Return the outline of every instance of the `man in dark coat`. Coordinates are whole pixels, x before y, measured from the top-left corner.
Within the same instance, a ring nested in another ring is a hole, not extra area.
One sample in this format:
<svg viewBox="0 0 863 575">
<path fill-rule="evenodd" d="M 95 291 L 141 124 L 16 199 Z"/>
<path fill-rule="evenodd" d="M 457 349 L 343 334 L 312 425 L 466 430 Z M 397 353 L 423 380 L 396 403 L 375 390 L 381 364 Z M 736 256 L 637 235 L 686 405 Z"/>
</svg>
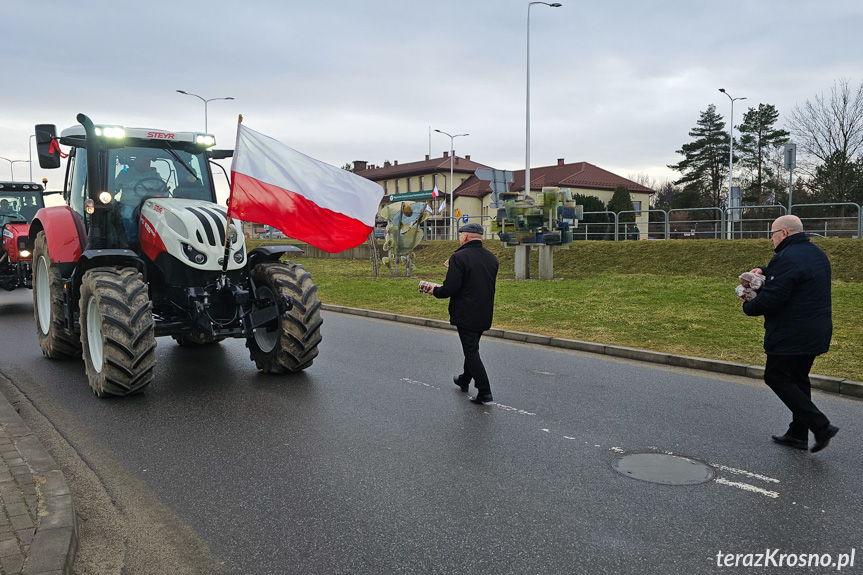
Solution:
<svg viewBox="0 0 863 575">
<path fill-rule="evenodd" d="M 459 228 L 460 246 L 448 260 L 448 269 L 443 285 L 435 287 L 429 291 L 437 298 L 450 298 L 449 307 L 450 323 L 456 326 L 464 354 L 463 372 L 452 379 L 466 393 L 472 379 L 477 389 L 477 395 L 470 400 L 475 403 L 484 404 L 493 402 L 488 376 L 479 353 L 479 344 L 482 333 L 491 327 L 493 314 L 496 280 L 499 264 L 495 256 L 482 245 L 482 225 L 470 223 Z"/>
<path fill-rule="evenodd" d="M 755 298 L 743 304 L 743 311 L 750 316 L 764 316 L 764 347 L 767 357 L 764 378 L 765 382 L 792 412 L 792 421 L 785 435 L 773 435 L 772 439 L 777 443 L 799 449 L 808 449 L 808 432 L 813 431 L 815 441 L 810 452 L 818 452 L 826 447 L 839 430 L 812 402 L 809 372 L 816 356 L 828 351 L 832 335 L 831 283 L 831 266 L 826 254 L 809 240 L 798 217 L 793 215 L 784 215 L 775 220 L 771 227 L 771 238 L 775 248 L 775 254 L 767 267 L 751 270 L 766 277 L 765 284 Z"/>
</svg>

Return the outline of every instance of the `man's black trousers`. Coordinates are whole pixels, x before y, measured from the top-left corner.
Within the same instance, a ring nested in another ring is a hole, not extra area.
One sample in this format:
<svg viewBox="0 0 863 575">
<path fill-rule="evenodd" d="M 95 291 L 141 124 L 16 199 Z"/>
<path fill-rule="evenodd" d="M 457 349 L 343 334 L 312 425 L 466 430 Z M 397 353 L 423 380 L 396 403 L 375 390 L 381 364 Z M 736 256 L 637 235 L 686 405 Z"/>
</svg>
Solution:
<svg viewBox="0 0 863 575">
<path fill-rule="evenodd" d="M 461 383 L 469 383 L 474 380 L 476 389 L 482 392 L 490 392 L 490 384 L 486 371 L 479 354 L 479 344 L 482 332 L 469 331 L 458 327 L 458 333 L 461 343 L 464 355 L 464 363 L 463 372 L 458 378 Z"/>
<path fill-rule="evenodd" d="M 826 429 L 829 424 L 829 420 L 814 404 L 811 400 L 811 386 L 808 374 L 816 356 L 789 356 L 767 355 L 764 377 L 765 382 L 791 411 L 793 418 L 786 435 L 797 439 L 808 440 L 809 429 L 817 436 Z"/>
</svg>

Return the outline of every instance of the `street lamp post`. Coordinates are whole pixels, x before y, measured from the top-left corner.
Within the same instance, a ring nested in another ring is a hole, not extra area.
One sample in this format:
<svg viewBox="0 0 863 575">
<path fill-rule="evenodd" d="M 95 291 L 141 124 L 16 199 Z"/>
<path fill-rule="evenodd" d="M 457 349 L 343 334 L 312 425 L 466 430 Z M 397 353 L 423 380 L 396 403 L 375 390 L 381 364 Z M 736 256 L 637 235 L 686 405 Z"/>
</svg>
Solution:
<svg viewBox="0 0 863 575">
<path fill-rule="evenodd" d="M 29 156 L 30 182 L 33 182 L 32 169 L 32 139 L 35 138 L 35 134 L 30 134 L 28 141 L 28 150 Z"/>
<path fill-rule="evenodd" d="M 26 163 L 30 164 L 30 161 L 28 160 L 12 160 L 10 165 L 10 169 L 12 168 L 11 164 L 18 163 Z M 14 180 L 14 172 L 13 174 L 13 182 Z M 31 170 L 32 172 L 32 168 L 31 166 Z M 32 178 L 31 176 L 31 180 L 32 182 Z"/>
<path fill-rule="evenodd" d="M 527 59 L 526 74 L 526 149 L 525 172 L 525 193 L 529 196 L 530 188 L 530 7 L 536 4 L 540 4 L 555 8 L 563 6 L 559 3 L 530 2 L 528 6 L 527 19 Z"/>
<path fill-rule="evenodd" d="M 731 117 L 729 124 L 730 128 L 729 155 L 729 191 L 728 195 L 729 207 L 731 202 L 732 194 L 733 158 L 733 117 L 734 101 L 739 100 L 745 100 L 747 97 L 732 98 L 723 87 L 718 90 L 726 95 L 731 101 Z M 733 224 L 733 211 L 728 223 L 727 239 L 731 239 L 731 232 Z"/>
<path fill-rule="evenodd" d="M 453 145 L 455 137 L 468 136 L 469 134 L 462 134 L 452 135 L 446 132 L 436 129 L 434 130 L 449 137 L 451 141 L 450 154 L 450 180 L 449 184 L 450 188 L 450 239 L 455 239 L 454 232 L 454 198 L 454 184 L 453 180 L 454 162 L 454 147 Z"/>
<path fill-rule="evenodd" d="M 9 159 L 4 157 L 0 157 L 0 160 L 4 160 L 10 163 L 10 171 L 11 177 L 10 175 L 11 181 L 15 182 L 14 181 L 14 172 L 12 169 L 12 165 L 13 161 Z"/>
<path fill-rule="evenodd" d="M 208 104 L 210 101 L 221 100 L 233 100 L 233 97 L 228 97 L 214 98 L 206 99 L 196 94 L 186 92 L 182 90 L 176 90 L 176 92 L 186 95 L 193 96 L 198 98 L 204 102 L 205 110 L 205 132 L 209 133 L 208 132 Z"/>
<path fill-rule="evenodd" d="M 30 162 L 27 160 L 12 160 L 4 157 L 0 157 L 0 160 L 4 160 L 10 163 L 10 173 L 11 181 L 13 182 L 15 181 L 14 176 L 14 171 L 13 167 L 14 163 L 21 163 Z"/>
</svg>

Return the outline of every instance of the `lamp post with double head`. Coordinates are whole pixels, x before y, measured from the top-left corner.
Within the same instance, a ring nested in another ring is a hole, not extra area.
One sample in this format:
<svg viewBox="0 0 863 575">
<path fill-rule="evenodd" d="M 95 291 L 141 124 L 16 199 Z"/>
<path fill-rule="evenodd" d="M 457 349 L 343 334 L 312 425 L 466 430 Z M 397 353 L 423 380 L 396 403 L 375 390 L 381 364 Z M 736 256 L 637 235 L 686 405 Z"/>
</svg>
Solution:
<svg viewBox="0 0 863 575">
<path fill-rule="evenodd" d="M 233 100 L 233 97 L 226 97 L 214 98 L 206 99 L 196 94 L 186 92 L 182 90 L 176 90 L 176 92 L 186 95 L 193 96 L 198 98 L 204 102 L 205 112 L 205 132 L 209 133 L 208 132 L 208 104 L 210 101 L 221 100 Z"/>
<path fill-rule="evenodd" d="M 14 175 L 14 163 L 29 163 L 29 160 L 12 160 L 4 157 L 0 157 L 0 160 L 4 160 L 10 163 L 10 177 L 12 182 L 15 182 Z"/>
<path fill-rule="evenodd" d="M 450 190 L 450 232 L 448 235 L 450 239 L 455 239 L 454 231 L 455 227 L 454 216 L 454 184 L 453 180 L 454 164 L 454 138 L 464 136 L 470 136 L 466 133 L 453 135 L 435 128 L 435 131 L 449 137 L 451 141 L 450 154 L 450 180 L 449 184 Z"/>
<path fill-rule="evenodd" d="M 530 188 L 530 7 L 537 4 L 545 5 L 549 7 L 557 8 L 563 5 L 559 3 L 530 2 L 528 6 L 527 21 L 527 38 L 526 93 L 526 149 L 525 172 L 525 194 L 529 196 Z"/>
<path fill-rule="evenodd" d="M 728 196 L 729 208 L 731 203 L 732 191 L 733 163 L 733 131 L 734 101 L 739 100 L 745 100 L 746 97 L 733 98 L 724 88 L 720 88 L 719 91 L 727 96 L 731 102 L 731 113 L 729 125 L 729 187 Z M 733 223 L 733 213 L 729 219 L 727 236 L 730 240 Z"/>
<path fill-rule="evenodd" d="M 4 160 L 10 163 L 10 178 L 14 183 L 14 171 L 12 170 L 12 166 L 13 160 L 4 157 L 0 157 L 0 160 Z"/>
</svg>

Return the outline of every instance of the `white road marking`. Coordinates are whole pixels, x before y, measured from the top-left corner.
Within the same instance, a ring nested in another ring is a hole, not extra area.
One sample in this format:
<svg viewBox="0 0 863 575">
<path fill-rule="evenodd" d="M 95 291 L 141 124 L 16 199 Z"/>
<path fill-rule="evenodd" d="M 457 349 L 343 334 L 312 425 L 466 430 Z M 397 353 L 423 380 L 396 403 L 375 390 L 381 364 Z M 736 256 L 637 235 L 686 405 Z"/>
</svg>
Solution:
<svg viewBox="0 0 863 575">
<path fill-rule="evenodd" d="M 507 411 L 514 412 L 521 415 L 534 416 L 538 414 L 529 412 L 528 411 L 509 406 L 497 403 L 495 403 L 496 406 Z"/>
<path fill-rule="evenodd" d="M 729 481 L 722 478 L 716 478 L 715 483 L 738 488 L 747 491 L 760 494 L 775 499 L 779 497 L 779 493 L 774 491 L 769 491 L 750 484 Z"/>
<path fill-rule="evenodd" d="M 431 388 L 437 389 L 437 386 L 432 385 L 421 381 L 409 379 L 410 378 L 401 378 L 401 381 L 403 381 L 413 385 L 419 385 Z"/>
<path fill-rule="evenodd" d="M 780 480 L 755 473 L 730 467 L 723 465 L 715 464 L 711 463 L 711 465 L 718 470 L 728 472 L 734 474 L 743 475 L 753 479 L 755 479 L 770 483 L 780 483 Z"/>
<path fill-rule="evenodd" d="M 625 453 L 625 450 L 619 447 L 613 447 L 609 449 L 617 453 Z"/>
</svg>

